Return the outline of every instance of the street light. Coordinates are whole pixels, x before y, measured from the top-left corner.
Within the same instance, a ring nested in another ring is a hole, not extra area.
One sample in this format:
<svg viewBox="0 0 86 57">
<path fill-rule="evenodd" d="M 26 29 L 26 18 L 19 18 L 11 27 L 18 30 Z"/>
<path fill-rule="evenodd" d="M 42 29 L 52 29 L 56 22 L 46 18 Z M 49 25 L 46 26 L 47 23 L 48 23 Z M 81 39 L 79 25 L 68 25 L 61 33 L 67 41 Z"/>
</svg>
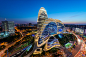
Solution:
<svg viewBox="0 0 86 57">
<path fill-rule="evenodd" d="M 79 38 L 78 40 L 78 44 L 80 44 L 81 40 Z"/>
<path fill-rule="evenodd" d="M 78 41 L 79 42 L 81 42 L 79 38 Z"/>
</svg>

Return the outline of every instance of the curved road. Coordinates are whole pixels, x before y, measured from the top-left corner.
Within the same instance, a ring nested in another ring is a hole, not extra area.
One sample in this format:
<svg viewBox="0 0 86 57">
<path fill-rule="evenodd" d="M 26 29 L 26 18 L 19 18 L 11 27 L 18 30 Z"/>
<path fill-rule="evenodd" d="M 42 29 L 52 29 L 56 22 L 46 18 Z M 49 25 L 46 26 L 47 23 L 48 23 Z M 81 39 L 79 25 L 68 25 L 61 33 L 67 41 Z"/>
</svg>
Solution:
<svg viewBox="0 0 86 57">
<path fill-rule="evenodd" d="M 76 45 L 75 49 L 72 50 L 72 55 L 69 57 L 77 57 L 77 55 L 80 51 L 82 47 L 82 43 L 83 44 L 81 41 L 79 45 Z M 77 37 L 77 39 L 81 39 L 82 41 L 82 39 L 78 34 L 78 37 L 75 33 L 71 32 L 71 33 Z M 69 32 L 70 32 L 70 31 L 69 30 Z"/>
</svg>

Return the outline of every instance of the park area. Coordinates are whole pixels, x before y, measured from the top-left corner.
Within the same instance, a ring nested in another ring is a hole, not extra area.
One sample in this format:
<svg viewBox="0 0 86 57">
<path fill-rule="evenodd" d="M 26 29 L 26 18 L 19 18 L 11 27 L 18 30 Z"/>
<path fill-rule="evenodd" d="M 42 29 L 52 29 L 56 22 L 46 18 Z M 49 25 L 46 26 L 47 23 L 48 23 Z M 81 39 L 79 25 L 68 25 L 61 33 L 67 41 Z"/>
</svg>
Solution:
<svg viewBox="0 0 86 57">
<path fill-rule="evenodd" d="M 54 36 L 59 40 L 59 43 L 64 47 L 66 46 L 64 45 L 71 41 L 74 41 L 72 42 L 77 41 L 77 39 L 75 35 L 71 34 L 63 34 L 62 38 L 61 38 L 57 35 Z"/>
</svg>

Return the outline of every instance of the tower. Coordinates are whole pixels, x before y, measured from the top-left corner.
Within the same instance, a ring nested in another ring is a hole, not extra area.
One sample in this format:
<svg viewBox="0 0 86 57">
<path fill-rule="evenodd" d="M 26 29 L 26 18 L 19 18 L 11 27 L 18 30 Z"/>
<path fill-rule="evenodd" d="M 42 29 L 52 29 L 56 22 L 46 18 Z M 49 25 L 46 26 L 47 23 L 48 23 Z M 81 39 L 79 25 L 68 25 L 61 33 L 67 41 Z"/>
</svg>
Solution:
<svg viewBox="0 0 86 57">
<path fill-rule="evenodd" d="M 7 21 L 5 17 L 5 21 L 2 21 L 2 25 L 3 33 L 4 31 L 6 35 L 8 32 L 11 33 L 15 33 L 14 22 L 12 21 Z"/>
<path fill-rule="evenodd" d="M 55 35 L 58 34 L 62 33 L 64 26 L 62 22 L 60 20 L 56 19 L 48 18 L 46 10 L 42 7 L 41 7 L 38 14 L 37 25 L 37 37 L 38 41 L 37 39 L 38 43 L 37 41 L 37 47 L 41 47 L 42 46 L 47 42 L 49 42 L 47 41 L 51 38 L 50 37 Z M 58 45 L 58 44 L 57 43 L 57 45 Z"/>
<path fill-rule="evenodd" d="M 48 19 L 46 10 L 42 7 L 41 7 L 38 14 L 37 25 L 37 33 L 39 36 L 40 38 L 41 36 L 41 32 L 42 34 L 41 30 L 44 23 L 46 19 Z"/>
<path fill-rule="evenodd" d="M 8 20 L 7 22 L 5 17 L 5 21 L 2 21 L 2 28 L 4 33 L 7 34 L 8 30 Z"/>
</svg>

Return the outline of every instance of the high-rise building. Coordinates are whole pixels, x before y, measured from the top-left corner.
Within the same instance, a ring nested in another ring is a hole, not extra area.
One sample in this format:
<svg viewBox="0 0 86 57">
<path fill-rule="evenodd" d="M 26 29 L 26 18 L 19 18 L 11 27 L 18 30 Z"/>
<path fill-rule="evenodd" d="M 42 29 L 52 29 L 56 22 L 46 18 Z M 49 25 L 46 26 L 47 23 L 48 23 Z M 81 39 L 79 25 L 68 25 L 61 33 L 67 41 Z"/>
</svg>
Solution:
<svg viewBox="0 0 86 57">
<path fill-rule="evenodd" d="M 6 35 L 8 31 L 8 21 L 2 21 L 2 30 Z"/>
<path fill-rule="evenodd" d="M 57 19 L 48 18 L 46 10 L 42 7 L 40 9 L 38 14 L 38 19 L 37 19 L 37 38 L 38 40 L 37 40 L 38 42 L 37 42 L 37 47 L 40 47 L 43 46 L 45 43 L 46 45 L 49 44 L 49 45 L 48 45 L 49 47 L 46 47 L 46 49 L 45 50 L 49 50 L 51 48 L 50 46 L 53 45 L 52 47 L 54 47 L 55 44 L 56 46 L 60 46 L 58 39 L 56 39 L 55 37 L 53 37 L 54 35 L 61 34 L 62 32 L 64 32 L 64 24 L 60 20 Z M 51 38 L 53 38 L 53 40 Z M 51 44 L 49 44 L 51 42 Z M 56 43 L 53 43 L 56 42 Z M 50 37 L 52 37 L 50 38 Z M 54 41 L 55 40 L 55 41 Z M 53 42 L 52 41 L 53 41 Z M 50 45 L 50 46 L 49 46 Z M 50 48 L 49 48 L 50 47 Z"/>
<path fill-rule="evenodd" d="M 46 10 L 42 7 L 41 7 L 38 14 L 37 24 L 37 28 L 38 32 L 37 30 L 39 37 L 41 37 L 40 33 L 42 33 L 41 28 L 42 30 L 43 23 L 44 23 L 46 19 L 48 19 Z"/>
<path fill-rule="evenodd" d="M 11 33 L 15 33 L 14 22 L 12 21 L 2 21 L 2 31 L 6 33 L 5 34 L 9 33 L 7 32 Z"/>
<path fill-rule="evenodd" d="M 8 21 L 8 27 L 9 33 L 15 33 L 14 22 L 15 21 Z"/>
</svg>

